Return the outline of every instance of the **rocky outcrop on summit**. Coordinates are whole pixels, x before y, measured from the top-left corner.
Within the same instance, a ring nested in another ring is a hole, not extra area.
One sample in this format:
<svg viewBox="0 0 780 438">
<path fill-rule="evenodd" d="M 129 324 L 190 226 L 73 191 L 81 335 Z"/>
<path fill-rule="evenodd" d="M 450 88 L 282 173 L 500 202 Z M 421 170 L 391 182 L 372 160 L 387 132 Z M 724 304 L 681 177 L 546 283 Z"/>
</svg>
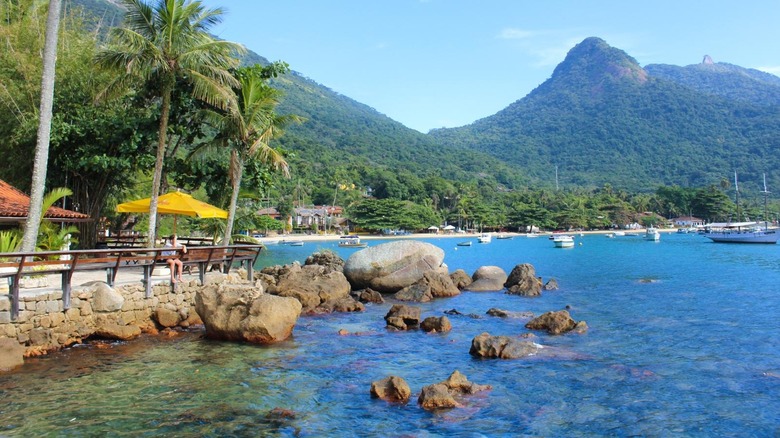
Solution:
<svg viewBox="0 0 780 438">
<path fill-rule="evenodd" d="M 344 266 L 344 273 L 353 289 L 361 289 L 369 287 L 374 290 L 384 293 L 393 293 L 413 284 L 422 279 L 425 273 L 442 267 L 445 252 L 440 248 L 428 243 L 416 241 L 403 240 L 386 243 L 361 250 L 349 257 Z"/>
</svg>

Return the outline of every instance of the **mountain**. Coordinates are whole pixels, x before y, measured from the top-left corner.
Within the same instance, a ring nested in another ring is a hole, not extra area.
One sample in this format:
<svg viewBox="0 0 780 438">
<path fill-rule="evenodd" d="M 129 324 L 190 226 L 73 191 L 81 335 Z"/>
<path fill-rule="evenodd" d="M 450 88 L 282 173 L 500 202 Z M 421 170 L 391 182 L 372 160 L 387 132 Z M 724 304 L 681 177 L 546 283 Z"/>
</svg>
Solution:
<svg viewBox="0 0 780 438">
<path fill-rule="evenodd" d="M 740 100 L 762 104 L 780 105 L 780 77 L 754 69 L 749 69 L 726 63 L 715 63 L 710 56 L 706 55 L 701 63 L 683 67 L 663 64 L 654 64 L 645 66 L 645 70 L 652 76 L 669 80 L 702 92 L 721 96 L 735 100 Z"/>
<path fill-rule="evenodd" d="M 754 89 L 761 87 L 778 92 L 780 87 L 762 75 L 719 67 L 721 80 L 714 83 L 730 82 L 732 86 L 720 88 L 707 84 L 706 78 L 714 69 L 687 69 L 689 82 L 673 78 L 671 73 L 652 75 L 653 69 L 644 69 L 624 51 L 611 47 L 602 39 L 590 37 L 572 48 L 562 63 L 557 66 L 550 78 L 526 96 L 493 115 L 463 127 L 431 131 L 430 135 L 443 143 L 489 153 L 505 162 L 521 167 L 534 184 L 552 185 L 557 167 L 560 183 L 569 186 L 601 186 L 608 183 L 614 186 L 634 190 L 648 190 L 660 184 L 694 186 L 715 183 L 737 170 L 747 178 L 758 180 L 764 171 L 777 187 L 780 177 L 770 172 L 780 165 L 774 146 L 780 143 L 780 105 L 771 100 L 764 101 L 750 97 Z M 740 86 L 735 76 L 748 76 L 752 87 Z"/>
</svg>

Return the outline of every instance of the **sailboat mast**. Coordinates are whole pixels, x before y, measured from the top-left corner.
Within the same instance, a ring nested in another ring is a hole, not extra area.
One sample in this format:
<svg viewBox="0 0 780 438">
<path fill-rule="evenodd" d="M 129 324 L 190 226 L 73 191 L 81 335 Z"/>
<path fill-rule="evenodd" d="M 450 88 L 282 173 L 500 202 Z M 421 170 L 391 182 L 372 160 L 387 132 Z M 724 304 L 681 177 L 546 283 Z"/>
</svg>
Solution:
<svg viewBox="0 0 780 438">
<path fill-rule="evenodd" d="M 740 209 L 739 196 L 738 182 L 737 177 L 737 173 L 735 170 L 734 175 L 735 199 L 736 204 L 737 222 L 741 222 L 742 218 Z"/>
<path fill-rule="evenodd" d="M 768 194 L 770 193 L 767 189 L 766 180 L 766 176 L 764 172 L 763 177 L 763 186 L 764 188 L 762 192 L 760 192 L 764 194 L 764 213 L 765 229 L 768 229 L 768 211 L 767 202 Z"/>
</svg>

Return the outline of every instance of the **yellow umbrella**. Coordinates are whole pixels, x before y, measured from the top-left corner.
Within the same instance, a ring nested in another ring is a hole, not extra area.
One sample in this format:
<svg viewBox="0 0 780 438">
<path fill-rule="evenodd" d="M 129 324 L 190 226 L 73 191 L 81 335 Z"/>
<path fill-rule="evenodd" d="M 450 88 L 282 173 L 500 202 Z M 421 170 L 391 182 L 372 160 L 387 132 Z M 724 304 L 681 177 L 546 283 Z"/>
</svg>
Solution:
<svg viewBox="0 0 780 438">
<path fill-rule="evenodd" d="M 207 203 L 198 200 L 187 194 L 176 191 L 167 193 L 158 197 L 158 214 L 166 214 L 183 215 L 202 218 L 219 218 L 226 219 L 228 216 L 228 212 Z M 117 212 L 124 213 L 149 213 L 151 198 L 146 198 L 117 205 Z M 176 216 L 174 216 L 174 233 L 176 226 Z"/>
</svg>

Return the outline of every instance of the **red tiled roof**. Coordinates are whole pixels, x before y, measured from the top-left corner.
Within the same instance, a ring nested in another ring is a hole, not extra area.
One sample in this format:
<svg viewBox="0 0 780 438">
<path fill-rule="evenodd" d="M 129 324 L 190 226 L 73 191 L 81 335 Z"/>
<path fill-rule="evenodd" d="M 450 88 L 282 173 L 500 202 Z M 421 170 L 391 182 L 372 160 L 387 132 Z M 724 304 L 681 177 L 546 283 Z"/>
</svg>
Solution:
<svg viewBox="0 0 780 438">
<path fill-rule="evenodd" d="M 29 210 L 30 198 L 19 190 L 2 180 L 0 180 L 0 217 L 5 218 L 18 218 L 22 219 L 27 217 Z M 90 219 L 88 215 L 57 207 L 50 207 L 44 216 L 48 219 L 61 219 L 75 221 L 82 221 Z"/>
</svg>

